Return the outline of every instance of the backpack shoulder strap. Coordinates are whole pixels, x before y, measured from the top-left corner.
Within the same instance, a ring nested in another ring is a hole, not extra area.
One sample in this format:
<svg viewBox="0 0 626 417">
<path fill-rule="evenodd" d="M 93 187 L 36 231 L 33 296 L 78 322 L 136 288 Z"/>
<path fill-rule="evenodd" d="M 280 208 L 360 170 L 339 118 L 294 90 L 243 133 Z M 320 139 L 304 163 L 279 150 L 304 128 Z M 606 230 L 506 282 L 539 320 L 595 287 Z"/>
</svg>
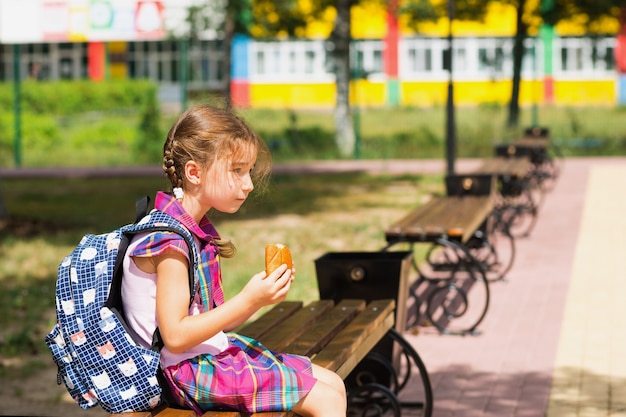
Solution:
<svg viewBox="0 0 626 417">
<path fill-rule="evenodd" d="M 134 223 L 137 223 L 150 212 L 150 197 L 146 195 L 146 196 L 137 199 L 135 207 L 136 207 L 136 215 Z"/>
<path fill-rule="evenodd" d="M 177 220 L 171 216 L 163 212 L 157 210 L 153 210 L 148 213 L 149 197 L 144 197 L 137 200 L 136 205 L 136 213 L 138 220 L 134 223 L 121 227 L 121 239 L 111 281 L 109 296 L 104 305 L 118 312 L 124 317 L 123 304 L 121 295 L 121 291 L 123 274 L 123 260 L 133 236 L 143 232 L 166 231 L 176 233 L 184 239 L 190 251 L 189 255 L 190 263 L 188 278 L 190 292 L 189 299 L 190 306 L 196 293 L 198 283 L 197 276 L 197 271 L 199 264 L 199 254 L 193 237 L 189 231 Z M 159 350 L 163 345 L 160 339 L 160 335 L 157 328 L 153 342 L 153 348 Z M 141 216 L 142 212 L 146 215 Z M 154 341 L 158 338 L 159 342 Z"/>
</svg>

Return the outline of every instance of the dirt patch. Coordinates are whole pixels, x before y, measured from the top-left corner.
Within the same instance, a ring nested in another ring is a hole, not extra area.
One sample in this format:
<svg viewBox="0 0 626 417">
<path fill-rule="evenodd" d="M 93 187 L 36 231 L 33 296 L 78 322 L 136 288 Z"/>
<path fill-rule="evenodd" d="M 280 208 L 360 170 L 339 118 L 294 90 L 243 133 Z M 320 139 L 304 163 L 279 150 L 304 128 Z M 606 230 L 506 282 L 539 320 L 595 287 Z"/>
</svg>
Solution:
<svg viewBox="0 0 626 417">
<path fill-rule="evenodd" d="M 86 410 L 79 407 L 68 394 L 64 385 L 57 385 L 56 381 L 57 373 L 57 368 L 53 364 L 31 376 L 24 378 L 18 378 L 11 380 L 1 379 L 0 390 L 0 415 L 15 416 L 27 416 L 64 417 L 68 416 L 79 417 L 105 417 L 109 414 L 99 407 Z"/>
</svg>

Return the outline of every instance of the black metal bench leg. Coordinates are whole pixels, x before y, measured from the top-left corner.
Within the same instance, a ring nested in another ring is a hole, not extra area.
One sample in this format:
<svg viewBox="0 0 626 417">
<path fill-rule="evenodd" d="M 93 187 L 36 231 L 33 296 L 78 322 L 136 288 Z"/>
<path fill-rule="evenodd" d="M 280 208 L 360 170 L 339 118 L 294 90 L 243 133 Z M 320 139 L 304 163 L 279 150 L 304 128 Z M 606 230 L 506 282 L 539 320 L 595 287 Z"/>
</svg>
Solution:
<svg viewBox="0 0 626 417">
<path fill-rule="evenodd" d="M 365 416 L 369 417 L 387 415 L 391 412 L 395 416 L 401 416 L 401 409 L 415 409 L 422 410 L 423 417 L 431 417 L 433 410 L 433 392 L 429 376 L 425 365 L 417 352 L 397 330 L 391 329 L 386 336 L 394 343 L 394 351 L 399 350 L 401 356 L 398 371 L 395 366 L 392 358 L 386 357 L 375 351 L 370 352 L 359 365 L 346 381 L 348 388 L 348 416 Z M 423 390 L 423 399 L 412 401 L 400 401 L 398 395 L 407 385 L 411 378 L 414 367 L 418 370 Z"/>
<path fill-rule="evenodd" d="M 473 256 L 468 248 L 461 243 L 443 238 L 437 240 L 433 245 L 451 252 L 443 254 L 444 258 L 440 263 L 427 259 L 425 265 L 431 269 L 428 273 L 418 265 L 416 258 L 412 257 L 412 266 L 417 273 L 418 278 L 409 289 L 409 295 L 416 301 L 412 311 L 407 311 L 409 318 L 415 315 L 414 325 L 421 325 L 423 316 L 442 334 L 461 335 L 475 335 L 479 334 L 476 329 L 485 317 L 489 303 L 489 283 L 484 266 Z M 469 291 L 474 285 L 474 296 L 469 297 Z M 388 250 L 391 244 L 381 250 Z M 411 327 L 408 321 L 407 328 Z M 482 292 L 476 293 L 477 289 Z"/>
<path fill-rule="evenodd" d="M 442 254 L 445 260 L 427 273 L 417 265 L 413 265 L 417 270 L 420 278 L 411 288 L 412 295 L 418 300 L 424 300 L 419 312 L 427 317 L 430 323 L 438 329 L 440 333 L 455 335 L 478 335 L 476 328 L 484 318 L 489 304 L 489 285 L 483 265 L 476 260 L 465 245 L 446 239 L 440 239 L 435 243 L 444 251 L 449 252 Z M 432 265 L 432 262 L 427 262 L 425 266 Z"/>
<path fill-rule="evenodd" d="M 486 279 L 491 282 L 500 281 L 505 280 L 505 276 L 510 270 L 513 264 L 515 257 L 515 239 L 509 232 L 498 211 L 496 210 L 489 217 L 483 227 L 475 232 L 467 245 L 475 259 L 482 264 L 486 274 Z"/>
</svg>

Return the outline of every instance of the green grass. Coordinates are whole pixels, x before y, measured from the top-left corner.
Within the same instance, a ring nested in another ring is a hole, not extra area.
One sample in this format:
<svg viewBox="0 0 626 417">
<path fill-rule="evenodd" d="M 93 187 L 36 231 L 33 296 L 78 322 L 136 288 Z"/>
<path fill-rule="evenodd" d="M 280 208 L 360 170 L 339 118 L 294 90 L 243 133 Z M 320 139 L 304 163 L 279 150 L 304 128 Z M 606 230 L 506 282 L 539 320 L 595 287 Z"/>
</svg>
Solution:
<svg viewBox="0 0 626 417">
<path fill-rule="evenodd" d="M 99 112 L 67 117 L 49 115 L 25 119 L 22 146 L 23 166 L 113 166 L 160 163 L 160 150 L 167 131 L 177 115 L 163 114 L 160 121 L 159 132 L 148 138 L 139 136 L 139 114 L 129 111 L 124 114 Z M 360 109 L 355 115 L 355 122 L 359 129 L 358 156 L 364 159 L 442 158 L 445 154 L 445 109 L 441 107 L 425 108 L 402 108 Z M 315 111 L 279 109 L 239 109 L 240 114 L 257 130 L 270 146 L 275 161 L 282 162 L 340 158 L 335 145 L 333 111 Z M 550 127 L 552 141 L 559 146 L 564 156 L 607 155 L 626 155 L 626 109 L 621 107 L 609 108 L 591 107 L 583 108 L 543 107 L 538 110 L 540 125 Z M 502 106 L 485 105 L 478 107 L 456 109 L 457 157 L 483 157 L 492 155 L 494 144 L 520 137 L 523 128 L 533 124 L 531 108 L 522 109 L 519 129 L 506 128 L 507 108 Z M 8 167 L 14 165 L 12 135 L 0 137 L 0 166 Z M 0 120 L 0 125 L 12 126 L 12 116 L 7 113 Z"/>
<path fill-rule="evenodd" d="M 442 158 L 445 153 L 445 108 L 406 108 L 364 109 L 360 110 L 358 119 L 361 133 L 360 156 L 364 159 L 416 158 Z M 610 108 L 599 107 L 577 108 L 543 107 L 538 110 L 538 124 L 549 127 L 554 143 L 558 144 L 563 156 L 610 155 L 626 155 L 626 108 Z M 338 157 L 333 145 L 334 136 L 332 111 L 300 111 L 256 109 L 247 109 L 240 113 L 259 131 L 272 147 L 277 160 L 333 159 Z M 520 136 L 524 127 L 533 125 L 531 109 L 522 109 L 519 128 L 511 129 L 506 127 L 507 107 L 486 105 L 472 108 L 457 108 L 455 113 L 457 146 L 457 157 L 483 157 L 493 155 L 493 144 L 509 141 Z M 586 143 L 596 145 L 591 147 L 582 146 Z"/>
<path fill-rule="evenodd" d="M 101 233 L 134 220 L 134 200 L 141 195 L 152 195 L 164 186 L 162 178 L 101 178 L 97 179 L 16 179 L 2 183 L 9 219 L 0 228 L 0 377 L 11 378 L 37 368 L 40 362 L 51 364 L 43 338 L 55 321 L 54 300 L 56 269 L 60 261 L 73 248 L 84 233 Z M 270 242 L 283 242 L 291 247 L 297 272 L 289 298 L 308 301 L 318 298 L 314 260 L 327 252 L 364 251 L 379 251 L 384 245 L 384 229 L 429 195 L 442 192 L 442 176 L 373 176 L 361 174 L 337 175 L 284 175 L 272 177 L 266 191 L 251 197 L 236 215 L 211 213 L 211 217 L 222 236 L 232 239 L 238 248 L 237 257 L 223 261 L 225 295 L 231 296 L 241 289 L 252 275 L 263 269 L 264 245 Z"/>
</svg>

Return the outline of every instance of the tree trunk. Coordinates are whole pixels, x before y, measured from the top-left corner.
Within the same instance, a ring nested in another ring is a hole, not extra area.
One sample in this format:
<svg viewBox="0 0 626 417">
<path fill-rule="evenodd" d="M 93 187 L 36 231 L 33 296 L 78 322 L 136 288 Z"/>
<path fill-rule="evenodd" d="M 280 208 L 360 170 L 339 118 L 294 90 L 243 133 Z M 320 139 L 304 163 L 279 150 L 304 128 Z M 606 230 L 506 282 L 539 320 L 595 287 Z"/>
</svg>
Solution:
<svg viewBox="0 0 626 417">
<path fill-rule="evenodd" d="M 514 39 L 513 56 L 513 68 L 512 87 L 511 98 L 509 104 L 509 113 L 507 125 L 511 128 L 517 127 L 519 120 L 519 116 L 520 110 L 519 101 L 521 81 L 521 75 L 523 59 L 525 51 L 524 42 L 527 37 L 528 27 L 523 20 L 523 16 L 525 5 L 525 0 L 520 0 L 517 7 L 516 32 Z"/>
<path fill-rule="evenodd" d="M 351 0 L 338 0 L 337 5 L 337 15 L 331 38 L 331 45 L 333 48 L 336 82 L 336 104 L 334 114 L 336 137 L 336 144 L 342 157 L 352 157 L 354 154 L 355 143 L 356 141 L 349 100 L 350 96 L 350 43 L 351 35 L 350 8 Z"/>
<path fill-rule="evenodd" d="M 226 14 L 224 26 L 224 97 L 227 108 L 232 108 L 231 85 L 231 74 L 232 46 L 235 30 L 235 17 L 232 10 L 228 9 Z"/>
<path fill-rule="evenodd" d="M 1 182 L 0 180 L 0 221 L 5 219 L 8 218 L 8 212 L 6 209 L 4 202 L 4 195 Z"/>
</svg>

